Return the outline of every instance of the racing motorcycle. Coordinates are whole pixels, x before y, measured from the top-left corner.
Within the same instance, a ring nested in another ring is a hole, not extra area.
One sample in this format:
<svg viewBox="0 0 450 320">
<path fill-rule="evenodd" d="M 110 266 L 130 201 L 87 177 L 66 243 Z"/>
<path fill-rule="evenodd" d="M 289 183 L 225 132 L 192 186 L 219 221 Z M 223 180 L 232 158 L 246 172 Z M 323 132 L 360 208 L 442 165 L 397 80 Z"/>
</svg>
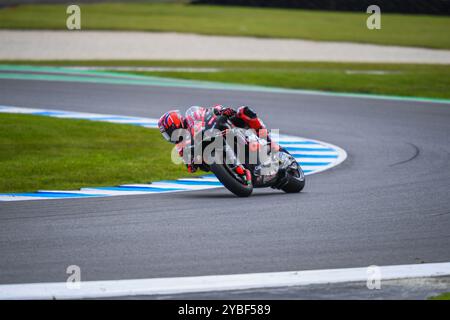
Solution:
<svg viewBox="0 0 450 320">
<path fill-rule="evenodd" d="M 200 150 L 202 159 L 197 155 L 197 166 L 204 171 L 211 171 L 228 190 L 240 197 L 247 197 L 251 195 L 254 188 L 264 188 L 269 187 L 282 190 L 287 193 L 298 193 L 305 187 L 305 177 L 301 167 L 292 155 L 283 149 L 273 150 L 266 139 L 260 137 L 252 130 L 236 127 L 229 118 L 216 111 L 206 110 L 200 111 L 200 117 L 198 107 L 192 107 L 186 111 L 186 118 L 190 123 L 192 130 L 189 135 L 191 140 L 187 145 L 190 150 L 186 153 L 195 158 L 195 150 Z M 247 170 L 236 170 L 243 167 Z"/>
</svg>

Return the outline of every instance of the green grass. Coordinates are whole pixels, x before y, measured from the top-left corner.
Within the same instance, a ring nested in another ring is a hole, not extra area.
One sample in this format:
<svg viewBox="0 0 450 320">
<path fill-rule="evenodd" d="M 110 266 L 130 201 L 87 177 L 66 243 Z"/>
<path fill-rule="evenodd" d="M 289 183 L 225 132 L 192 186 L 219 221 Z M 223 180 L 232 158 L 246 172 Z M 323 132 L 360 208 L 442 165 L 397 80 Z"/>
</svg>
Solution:
<svg viewBox="0 0 450 320">
<path fill-rule="evenodd" d="M 435 296 L 429 298 L 429 300 L 450 300 L 450 292 L 446 292 L 448 293 L 445 293 Z"/>
<path fill-rule="evenodd" d="M 29 192 L 41 189 L 62 189 L 67 190 L 90 186 L 109 186 L 126 183 L 144 183 L 164 179 L 172 179 L 187 175 L 185 167 L 171 163 L 170 153 L 172 146 L 163 139 L 158 130 L 126 125 L 95 122 L 84 120 L 71 120 L 29 115 L 0 114 L 0 192 Z"/>
<path fill-rule="evenodd" d="M 201 72 L 132 72 L 137 74 L 200 80 L 247 84 L 288 88 L 317 90 L 337 92 L 363 93 L 393 95 L 440 98 L 450 98 L 450 66 L 413 66 L 371 65 L 331 64 L 293 64 L 288 65 L 262 65 L 240 68 L 228 68 L 222 71 L 209 73 Z M 372 74 L 373 70 L 387 72 L 386 74 Z"/>
<path fill-rule="evenodd" d="M 367 13 L 334 12 L 285 9 L 229 7 L 177 4 L 124 3 L 101 3 L 99 4 L 81 4 L 81 21 L 83 30 L 122 30 L 167 31 L 204 34 L 309 39 L 316 40 L 344 41 L 407 46 L 417 46 L 435 48 L 450 48 L 450 17 L 418 15 L 382 14 L 382 30 L 368 30 L 366 26 Z M 17 29 L 66 29 L 66 5 L 22 5 L 0 9 L 0 28 Z"/>
<path fill-rule="evenodd" d="M 206 73 L 202 72 L 148 72 L 126 71 L 129 73 L 187 79 L 215 81 L 299 89 L 306 89 L 339 92 L 362 93 L 450 99 L 450 65 L 404 64 L 345 63 L 299 62 L 262 62 L 240 61 L 127 61 L 117 60 L 114 61 L 0 61 L 0 63 L 15 64 L 70 66 L 132 66 L 177 67 L 197 67 L 220 68 L 219 72 Z M 373 74 L 372 71 L 382 71 L 386 74 Z"/>
</svg>

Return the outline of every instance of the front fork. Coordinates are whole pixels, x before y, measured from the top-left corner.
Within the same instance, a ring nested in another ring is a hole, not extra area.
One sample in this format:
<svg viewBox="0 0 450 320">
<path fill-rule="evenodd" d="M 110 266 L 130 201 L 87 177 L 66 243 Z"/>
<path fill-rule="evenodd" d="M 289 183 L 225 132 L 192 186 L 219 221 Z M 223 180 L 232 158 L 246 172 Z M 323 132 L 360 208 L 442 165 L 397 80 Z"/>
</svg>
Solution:
<svg viewBox="0 0 450 320">
<path fill-rule="evenodd" d="M 225 153 L 224 151 L 225 156 L 224 163 L 232 170 L 248 185 L 252 184 L 251 174 L 250 170 L 246 169 L 235 154 L 234 150 L 227 144 L 225 144 Z"/>
</svg>

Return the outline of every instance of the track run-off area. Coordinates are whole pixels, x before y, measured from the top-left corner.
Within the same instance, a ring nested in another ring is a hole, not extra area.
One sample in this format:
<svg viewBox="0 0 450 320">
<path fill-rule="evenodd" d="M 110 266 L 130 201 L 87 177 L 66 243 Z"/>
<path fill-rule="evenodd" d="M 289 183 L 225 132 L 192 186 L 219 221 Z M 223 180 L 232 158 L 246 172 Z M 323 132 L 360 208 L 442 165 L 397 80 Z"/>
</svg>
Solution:
<svg viewBox="0 0 450 320">
<path fill-rule="evenodd" d="M 200 177 L 171 180 L 159 181 L 146 184 L 135 184 L 131 183 L 117 186 L 103 187 L 85 187 L 78 190 L 41 190 L 31 193 L 18 193 L 0 194 L 0 201 L 14 201 L 75 198 L 113 196 L 143 194 L 152 194 L 166 192 L 189 191 L 224 187 L 213 174 Z M 288 150 L 296 159 L 301 165 L 306 175 L 317 173 L 331 168 L 343 162 L 347 156 L 345 151 L 336 146 L 326 143 L 294 136 L 278 135 L 275 141 Z M 0 113 L 13 113 L 37 115 L 68 119 L 78 119 L 134 125 L 150 128 L 157 128 L 157 123 L 158 119 L 84 113 L 53 110 L 33 109 L 5 106 L 0 106 Z"/>
<path fill-rule="evenodd" d="M 157 279 L 235 275 L 239 281 L 259 281 L 260 287 L 271 286 L 255 273 L 271 274 L 279 279 L 278 285 L 301 285 L 301 281 L 280 280 L 293 278 L 282 272 L 363 268 L 371 265 L 388 266 L 430 266 L 423 275 L 436 275 L 436 263 L 439 275 L 445 275 L 450 255 L 450 100 L 441 100 L 331 93 L 152 78 L 108 73 L 78 71 L 55 68 L 2 67 L 0 74 L 0 105 L 36 109 L 154 119 L 173 106 L 183 110 L 192 105 L 248 105 L 257 111 L 269 128 L 279 128 L 285 136 L 308 137 L 339 147 L 347 152 L 347 159 L 334 168 L 309 176 L 303 193 L 292 195 L 273 190 L 258 190 L 248 199 L 237 198 L 223 188 L 183 192 L 74 199 L 0 202 L 0 292 L 3 298 L 8 284 L 64 283 L 68 277 L 67 268 L 73 265 L 80 266 L 82 282 L 126 280 Z M 395 269 L 405 275 L 404 267 Z"/>
</svg>

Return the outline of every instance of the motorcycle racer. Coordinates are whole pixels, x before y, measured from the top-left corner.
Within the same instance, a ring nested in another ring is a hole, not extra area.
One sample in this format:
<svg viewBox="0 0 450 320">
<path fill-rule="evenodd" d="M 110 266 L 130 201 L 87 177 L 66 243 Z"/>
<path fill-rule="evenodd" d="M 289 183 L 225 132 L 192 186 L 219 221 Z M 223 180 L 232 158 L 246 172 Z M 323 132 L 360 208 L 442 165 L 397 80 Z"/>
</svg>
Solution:
<svg viewBox="0 0 450 320">
<path fill-rule="evenodd" d="M 184 117 L 179 110 L 171 110 L 162 115 L 158 122 L 158 126 L 163 137 L 170 142 L 176 144 L 176 148 L 180 156 L 183 157 L 183 150 L 185 146 L 185 142 L 181 140 L 180 136 L 174 139 L 173 133 L 178 129 L 185 129 L 193 133 L 195 120 L 202 119 L 202 118 L 206 112 L 211 111 L 218 115 L 225 116 L 237 127 L 255 130 L 258 136 L 267 140 L 271 145 L 272 149 L 278 150 L 279 146 L 273 142 L 271 140 L 266 127 L 263 122 L 251 108 L 247 106 L 241 106 L 236 110 L 230 107 L 225 107 L 221 105 L 216 105 L 211 108 L 197 107 L 193 107 L 189 108 Z M 186 164 L 188 171 L 191 173 L 195 172 L 202 165 L 197 165 L 192 162 Z M 236 171 L 240 174 L 245 174 L 245 169 L 241 166 L 237 166 Z"/>
</svg>

